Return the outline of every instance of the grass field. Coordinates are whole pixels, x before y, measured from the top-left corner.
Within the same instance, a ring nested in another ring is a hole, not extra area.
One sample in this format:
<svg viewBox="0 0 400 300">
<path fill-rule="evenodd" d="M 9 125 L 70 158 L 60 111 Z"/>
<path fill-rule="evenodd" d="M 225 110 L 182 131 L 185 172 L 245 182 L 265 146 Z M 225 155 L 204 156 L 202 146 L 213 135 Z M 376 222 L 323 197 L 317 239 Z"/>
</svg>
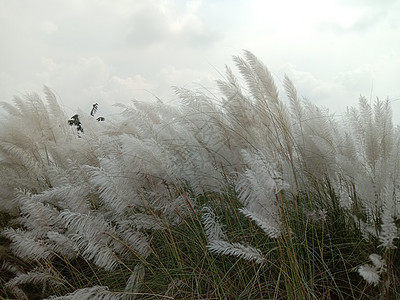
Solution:
<svg viewBox="0 0 400 300">
<path fill-rule="evenodd" d="M 286 95 L 281 96 L 268 69 L 252 53 L 245 51 L 242 57 L 233 57 L 240 78 L 227 66 L 225 80 L 216 82 L 222 95 L 216 96 L 207 91 L 176 89 L 180 104 L 133 102 L 131 106 L 121 106 L 121 112 L 116 118 L 97 121 L 93 113 L 79 112 L 73 120 L 65 115 L 52 91 L 44 87 L 45 103 L 37 93 L 15 98 L 13 104 L 3 103 L 4 114 L 0 128 L 0 299 L 398 299 L 400 295 L 400 256 L 397 250 L 399 233 L 400 193 L 400 127 L 393 125 L 389 100 L 372 102 L 361 96 L 358 107 L 352 108 L 340 119 L 305 99 L 300 99 L 292 82 L 285 76 L 283 88 Z"/>
</svg>

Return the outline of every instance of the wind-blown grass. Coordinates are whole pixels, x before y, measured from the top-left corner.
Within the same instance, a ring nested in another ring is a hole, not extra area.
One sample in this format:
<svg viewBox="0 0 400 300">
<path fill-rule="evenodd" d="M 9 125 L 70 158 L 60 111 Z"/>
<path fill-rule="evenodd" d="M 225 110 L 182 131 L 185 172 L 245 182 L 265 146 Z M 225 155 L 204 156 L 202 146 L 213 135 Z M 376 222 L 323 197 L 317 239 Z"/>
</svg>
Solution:
<svg viewBox="0 0 400 300">
<path fill-rule="evenodd" d="M 285 99 L 281 99 L 270 72 L 252 53 L 245 51 L 243 57 L 233 58 L 242 79 L 238 79 L 229 67 L 225 79 L 217 82 L 222 94 L 221 99 L 198 91 L 176 89 L 181 105 L 135 102 L 130 106 L 121 106 L 121 114 L 115 119 L 98 122 L 90 115 L 79 111 L 79 120 L 84 131 L 80 132 L 70 126 L 53 93 L 45 87 L 46 105 L 36 93 L 14 99 L 14 105 L 3 103 L 6 114 L 0 128 L 0 219 L 2 247 L 0 251 L 0 297 L 27 299 L 375 299 L 393 299 L 399 296 L 399 255 L 397 250 L 399 229 L 399 156 L 400 128 L 393 126 L 389 101 L 378 100 L 372 105 L 361 96 L 358 108 L 350 108 L 341 121 L 307 100 L 301 99 L 289 77 L 284 78 Z"/>
</svg>

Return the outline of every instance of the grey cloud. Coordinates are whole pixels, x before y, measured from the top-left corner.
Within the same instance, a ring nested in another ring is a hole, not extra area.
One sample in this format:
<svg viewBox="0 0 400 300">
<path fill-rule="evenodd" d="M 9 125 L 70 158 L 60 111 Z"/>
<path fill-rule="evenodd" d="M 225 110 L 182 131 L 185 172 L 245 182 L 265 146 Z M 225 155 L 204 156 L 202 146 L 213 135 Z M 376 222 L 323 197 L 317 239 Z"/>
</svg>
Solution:
<svg viewBox="0 0 400 300">
<path fill-rule="evenodd" d="M 143 46 L 150 45 L 161 42 L 167 38 L 169 34 L 167 17 L 163 14 L 159 8 L 153 5 L 147 5 L 133 15 L 131 24 L 130 25 L 131 28 L 127 36 L 128 43 L 137 46 Z"/>
<path fill-rule="evenodd" d="M 205 46 L 210 45 L 219 40 L 222 36 L 222 35 L 217 32 L 210 29 L 205 28 L 197 29 L 189 29 L 191 28 L 183 30 L 176 36 L 176 39 L 192 47 L 201 47 Z"/>
<path fill-rule="evenodd" d="M 142 47 L 151 46 L 157 44 L 164 44 L 180 46 L 197 47 L 207 46 L 212 44 L 221 38 L 221 34 L 207 27 L 199 17 L 191 15 L 187 19 L 185 15 L 179 15 L 170 9 L 166 11 L 154 4 L 143 5 L 140 10 L 136 11 L 132 17 L 132 21 L 130 24 L 130 29 L 127 35 L 126 40 L 128 44 L 137 47 Z"/>
</svg>

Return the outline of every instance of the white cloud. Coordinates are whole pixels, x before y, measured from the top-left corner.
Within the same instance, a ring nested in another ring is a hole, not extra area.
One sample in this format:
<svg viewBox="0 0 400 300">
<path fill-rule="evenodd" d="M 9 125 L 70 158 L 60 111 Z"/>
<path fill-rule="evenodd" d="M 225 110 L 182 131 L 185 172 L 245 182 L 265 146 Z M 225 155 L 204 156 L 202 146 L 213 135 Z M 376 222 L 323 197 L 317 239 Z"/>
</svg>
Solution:
<svg viewBox="0 0 400 300">
<path fill-rule="evenodd" d="M 112 67 L 99 57 L 81 57 L 74 61 L 64 62 L 55 61 L 50 58 L 41 58 L 41 71 L 35 75 L 38 84 L 25 84 L 18 86 L 16 78 L 12 78 L 4 72 L 0 72 L 0 78 L 1 82 L 11 86 L 17 87 L 18 92 L 13 91 L 13 94 L 22 94 L 29 91 L 35 91 L 40 92 L 43 85 L 47 85 L 57 92 L 66 110 L 69 114 L 74 113 L 79 106 L 83 109 L 89 109 L 93 103 L 97 102 L 106 114 L 116 112 L 111 106 L 116 103 L 128 103 L 132 100 L 138 100 L 142 101 L 153 100 L 159 98 L 165 101 L 173 101 L 176 97 L 171 86 L 190 86 L 190 88 L 206 89 L 213 85 L 213 77 L 208 73 L 190 69 L 178 69 L 173 66 L 168 66 L 159 71 L 153 78 L 147 79 L 143 76 L 139 74 L 124 77 L 118 75 Z"/>
<path fill-rule="evenodd" d="M 156 78 L 157 86 L 154 91 L 154 93 L 165 102 L 174 101 L 178 98 L 172 88 L 174 87 L 183 87 L 189 89 L 195 90 L 199 90 L 203 92 L 210 92 L 214 91 L 215 87 L 215 77 L 209 73 L 187 68 L 178 69 L 171 65 L 164 68 L 158 73 Z"/>
<path fill-rule="evenodd" d="M 112 105 L 118 102 L 126 102 L 134 98 L 146 95 L 145 90 L 150 90 L 154 89 L 154 85 L 148 82 L 140 75 L 129 76 L 124 78 L 117 75 L 113 69 L 99 57 L 88 57 L 90 58 L 81 57 L 76 61 L 67 63 L 63 62 L 58 63 L 48 58 L 42 60 L 44 66 L 43 71 L 39 75 L 42 82 L 57 91 L 59 95 L 62 95 L 62 100 L 65 106 L 72 110 L 84 104 L 90 107 L 92 103 L 97 102 L 105 108 L 110 109 Z"/>
<path fill-rule="evenodd" d="M 316 104 L 330 109 L 331 112 L 338 112 L 338 105 L 341 101 L 346 94 L 346 88 L 341 81 L 334 81 L 329 79 L 325 80 L 320 79 L 310 72 L 302 71 L 298 69 L 295 65 L 287 64 L 282 67 L 281 72 L 287 74 L 294 84 L 298 92 L 299 96 L 306 98 Z M 343 105 L 339 105 L 344 109 Z"/>
<path fill-rule="evenodd" d="M 334 78 L 335 82 L 340 83 L 348 92 L 359 91 L 358 94 L 363 94 L 366 96 L 365 92 L 372 88 L 374 73 L 373 75 L 372 65 L 362 65 L 356 69 L 343 72 L 339 72 L 337 76 Z"/>
<path fill-rule="evenodd" d="M 284 71 L 291 77 L 301 94 L 320 104 L 345 109 L 345 105 L 356 105 L 359 94 L 370 94 L 380 97 L 400 98 L 398 83 L 400 64 L 400 45 L 397 40 L 400 33 L 400 22 L 396 13 L 399 9 L 399 1 L 329 0 L 325 1 L 307 0 L 301 2 L 288 0 L 277 1 L 205 0 L 145 0 L 141 1 L 123 0 L 94 0 L 80 1 L 26 0 L 0 1 L 0 33 L 2 40 L 0 51 L 0 100 L 11 99 L 12 95 L 32 91 L 40 91 L 43 84 L 48 85 L 59 94 L 66 105 L 74 109 L 78 106 L 91 106 L 94 98 L 100 104 L 102 98 L 108 108 L 114 101 L 128 101 L 132 99 L 151 99 L 153 94 L 164 100 L 175 99 L 171 86 L 207 87 L 212 88 L 213 77 L 221 78 L 224 63 L 233 66 L 230 56 L 239 54 L 241 49 L 248 49 L 258 56 L 276 76 L 278 82 L 282 80 Z"/>
</svg>

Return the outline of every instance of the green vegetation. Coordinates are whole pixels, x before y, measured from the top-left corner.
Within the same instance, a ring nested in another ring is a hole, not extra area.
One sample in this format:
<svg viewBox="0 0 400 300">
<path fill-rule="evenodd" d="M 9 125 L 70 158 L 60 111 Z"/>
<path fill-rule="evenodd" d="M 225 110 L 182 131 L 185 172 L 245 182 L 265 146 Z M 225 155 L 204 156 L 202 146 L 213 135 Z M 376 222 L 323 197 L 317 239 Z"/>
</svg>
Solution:
<svg viewBox="0 0 400 300">
<path fill-rule="evenodd" d="M 299 99 L 291 81 L 285 76 L 286 101 L 281 100 L 269 70 L 249 51 L 235 59 L 242 81 L 227 67 L 226 80 L 217 82 L 222 94 L 221 98 L 183 89 L 175 90 L 181 101 L 180 106 L 136 102 L 131 106 L 123 106 L 119 118 L 96 121 L 97 103 L 92 107 L 91 116 L 80 113 L 69 120 L 61 110 L 53 93 L 45 87 L 46 105 L 36 93 L 14 99 L 14 105 L 2 103 L 7 114 L 0 130 L 0 299 L 396 299 L 400 297 L 399 218 L 400 128 L 392 125 L 389 101 L 376 101 L 373 105 L 361 97 L 358 108 L 350 108 L 341 122 L 308 101 Z"/>
</svg>

